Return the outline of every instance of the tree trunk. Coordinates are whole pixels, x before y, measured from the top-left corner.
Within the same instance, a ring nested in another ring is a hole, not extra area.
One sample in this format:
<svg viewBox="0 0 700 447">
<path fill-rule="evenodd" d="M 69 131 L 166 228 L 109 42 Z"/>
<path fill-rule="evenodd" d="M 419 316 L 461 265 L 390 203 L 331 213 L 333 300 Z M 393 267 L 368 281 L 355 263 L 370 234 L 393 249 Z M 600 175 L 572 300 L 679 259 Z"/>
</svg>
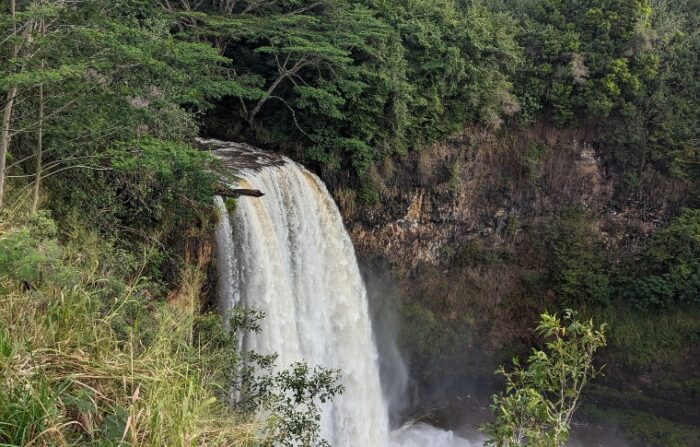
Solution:
<svg viewBox="0 0 700 447">
<path fill-rule="evenodd" d="M 31 214 L 35 215 L 38 207 L 41 180 L 43 168 L 43 148 L 44 132 L 45 110 L 44 84 L 40 84 L 38 88 L 38 124 L 37 147 L 36 160 L 35 179 L 33 187 L 33 193 L 31 209 Z M 46 22 L 42 17 L 40 24 L 40 33 L 42 37 L 46 35 Z M 42 70 L 45 68 L 45 62 L 42 58 L 40 66 Z"/>
<path fill-rule="evenodd" d="M 248 119 L 250 125 L 253 126 L 256 115 L 258 114 L 262 107 L 266 102 L 272 95 L 277 88 L 289 75 L 288 73 L 282 73 L 273 83 L 268 89 L 262 98 L 258 102 L 255 107 L 251 112 Z"/>
<path fill-rule="evenodd" d="M 35 179 L 33 187 L 33 195 L 31 209 L 31 213 L 33 216 L 37 212 L 39 197 L 40 185 L 43 168 L 42 162 L 43 152 L 44 120 L 44 87 L 42 83 L 39 87 L 39 112 L 38 110 L 39 117 L 37 143 L 36 164 L 35 175 Z"/>
<path fill-rule="evenodd" d="M 273 94 L 278 87 L 285 79 L 293 77 L 308 65 L 313 65 L 314 60 L 309 60 L 304 57 L 295 63 L 294 66 L 289 69 L 286 68 L 287 62 L 281 64 L 277 55 L 276 56 L 279 74 L 277 78 L 258 102 L 255 107 L 251 112 L 248 118 L 248 121 L 251 127 L 254 125 L 254 121 L 256 116 L 260 111 L 263 106 L 273 95 Z"/>
<path fill-rule="evenodd" d="M 14 101 L 17 94 L 17 87 L 12 87 L 8 92 L 2 122 L 2 134 L 0 138 L 0 211 L 3 207 L 6 160 L 11 137 L 10 132 L 11 119 L 14 103 Z"/>
<path fill-rule="evenodd" d="M 259 190 L 249 189 L 226 189 L 220 188 L 215 191 L 215 195 L 218 195 L 224 197 L 228 197 L 237 198 L 241 196 L 259 197 L 263 197 L 264 193 Z"/>
</svg>

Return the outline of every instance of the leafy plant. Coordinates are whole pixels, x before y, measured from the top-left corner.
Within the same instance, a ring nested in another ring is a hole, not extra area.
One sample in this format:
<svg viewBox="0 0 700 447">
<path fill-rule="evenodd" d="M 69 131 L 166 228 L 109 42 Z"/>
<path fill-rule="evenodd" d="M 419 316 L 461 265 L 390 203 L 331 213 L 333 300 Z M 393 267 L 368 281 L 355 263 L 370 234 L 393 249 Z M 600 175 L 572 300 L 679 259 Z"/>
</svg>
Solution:
<svg viewBox="0 0 700 447">
<path fill-rule="evenodd" d="M 320 427 L 321 412 L 320 404 L 324 404 L 343 391 L 342 385 L 338 385 L 340 371 L 317 367 L 312 369 L 304 363 L 296 363 L 280 372 L 257 379 L 256 388 L 259 398 L 263 403 L 263 408 L 269 413 L 265 427 L 265 437 L 264 446 L 273 446 L 294 447 L 300 445 L 313 447 L 319 446 L 330 447 L 327 441 L 321 438 Z"/>
<path fill-rule="evenodd" d="M 601 370 L 593 365 L 594 353 L 606 344 L 605 325 L 596 328 L 592 321 L 579 321 L 571 310 L 566 310 L 561 318 L 547 313 L 542 314 L 536 332 L 546 339 L 545 350 L 534 350 L 528 359 L 527 368 L 521 367 L 517 357 L 513 359 L 514 370 L 509 372 L 502 366 L 497 372 L 506 379 L 506 392 L 493 396 L 491 409 L 496 418 L 495 422 L 485 425 L 482 429 L 491 439 L 487 441 L 488 445 L 503 447 L 530 446 L 563 447 L 568 439 L 573 416 L 580 404 L 582 390 L 590 380 L 600 374 Z"/>
<path fill-rule="evenodd" d="M 320 432 L 321 406 L 345 390 L 340 383 L 341 371 L 320 367 L 310 368 L 307 364 L 298 362 L 281 369 L 276 363 L 277 355 L 262 355 L 249 351 L 240 351 L 241 339 L 247 332 L 258 332 L 260 328 L 258 323 L 265 315 L 257 311 L 235 307 L 228 319 L 228 328 L 223 331 L 216 329 L 223 320 L 216 317 L 204 321 L 209 329 L 200 333 L 208 339 L 213 324 L 214 343 L 232 349 L 229 357 L 225 363 L 216 366 L 214 370 L 224 377 L 223 383 L 231 383 L 231 392 L 235 397 L 229 400 L 232 406 L 245 414 L 261 414 L 264 419 L 261 445 L 293 447 L 301 445 L 310 447 L 328 446 L 327 441 L 322 438 Z"/>
</svg>

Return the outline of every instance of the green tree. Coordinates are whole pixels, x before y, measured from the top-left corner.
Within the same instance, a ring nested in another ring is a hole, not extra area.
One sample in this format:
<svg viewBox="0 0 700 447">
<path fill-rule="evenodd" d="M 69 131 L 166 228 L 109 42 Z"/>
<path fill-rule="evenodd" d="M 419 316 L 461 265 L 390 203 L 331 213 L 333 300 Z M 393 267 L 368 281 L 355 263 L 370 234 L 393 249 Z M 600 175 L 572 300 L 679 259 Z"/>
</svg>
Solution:
<svg viewBox="0 0 700 447">
<path fill-rule="evenodd" d="M 647 40 L 653 49 L 651 55 L 658 65 L 658 73 L 656 77 L 645 83 L 646 94 L 637 101 L 634 113 L 626 119 L 610 127 L 605 136 L 614 152 L 615 157 L 635 174 L 651 168 L 669 176 L 689 182 L 694 187 L 691 191 L 700 191 L 697 187 L 700 180 L 700 127 L 700 83 L 697 71 L 700 64 L 700 11 L 693 2 L 656 0 L 652 2 L 654 10 L 652 20 L 653 32 L 649 33 Z M 698 192 L 692 192 L 692 200 L 698 201 Z"/>
<path fill-rule="evenodd" d="M 458 130 L 467 122 L 484 122 L 497 128 L 504 116 L 517 112 L 519 106 L 512 94 L 508 78 L 520 61 L 510 18 L 506 14 L 494 13 L 479 3 L 465 4 L 452 1 L 427 2 L 361 0 L 347 1 L 331 0 L 273 2 L 200 2 L 195 9 L 187 2 L 169 2 L 168 8 L 181 17 L 182 28 L 194 28 L 201 38 L 214 43 L 232 61 L 228 67 L 252 83 L 252 89 L 224 99 L 218 112 L 211 115 L 219 132 L 225 127 L 227 135 L 302 148 L 298 154 L 307 161 L 329 168 L 347 170 L 360 179 L 361 186 L 371 179 L 368 172 L 374 163 L 384 157 L 400 154 Z"/>
<path fill-rule="evenodd" d="M 546 339 L 545 350 L 536 350 L 529 356 L 527 368 L 521 367 L 517 357 L 513 359 L 515 369 L 509 373 L 502 366 L 498 372 L 506 379 L 506 392 L 492 396 L 491 409 L 496 418 L 495 422 L 486 425 L 481 429 L 491 438 L 486 444 L 499 447 L 535 446 L 544 447 L 563 447 L 568 439 L 573 416 L 580 403 L 582 390 L 589 381 L 601 372 L 592 364 L 595 351 L 605 346 L 605 325 L 597 327 L 590 321 L 578 321 L 572 311 L 565 311 L 562 317 L 543 313 L 536 332 Z"/>
<path fill-rule="evenodd" d="M 522 18 L 518 41 L 523 46 L 527 59 L 525 67 L 516 77 L 516 91 L 527 109 L 528 116 L 535 116 L 540 109 L 561 124 L 574 122 L 585 113 L 591 113 L 595 117 L 606 117 L 614 113 L 626 115 L 633 113 L 635 100 L 644 94 L 644 81 L 655 77 L 657 61 L 651 54 L 648 42 L 649 25 L 652 10 L 647 0 L 594 0 L 585 4 L 572 0 L 530 0 L 522 2 L 507 3 L 504 8 Z"/>
<path fill-rule="evenodd" d="M 348 160 L 348 167 L 361 174 L 379 154 L 400 151 L 405 145 L 403 138 L 405 102 L 407 98 L 407 85 L 404 79 L 400 48 L 397 36 L 372 10 L 355 2 L 324 0 L 276 2 L 272 4 L 259 2 L 228 4 L 204 1 L 193 14 L 184 7 L 172 8 L 186 20 L 195 20 L 200 38 L 216 42 L 222 53 L 231 58 L 230 69 L 251 82 L 253 90 L 239 92 L 223 102 L 223 120 L 230 122 L 231 111 L 238 119 L 226 127 L 234 127 L 237 134 L 279 144 L 301 144 L 305 147 L 302 154 L 307 160 L 338 168 L 342 161 Z"/>
<path fill-rule="evenodd" d="M 21 90 L 32 86 L 47 74 L 52 75 L 42 65 L 42 70 L 36 70 L 36 53 L 43 43 L 46 26 L 45 17 L 55 14 L 55 5 L 39 1 L 27 1 L 9 0 L 1 5 L 0 12 L 0 36 L 5 36 L 2 43 L 7 45 L 0 48 L 0 60 L 5 68 L 0 71 L 0 91 L 6 92 L 3 110 L 0 132 L 0 209 L 2 209 L 5 198 L 5 188 L 7 161 L 12 141 L 17 132 L 13 127 L 13 117 L 17 112 L 15 108 Z"/>
<path fill-rule="evenodd" d="M 215 177 L 210 173 L 213 159 L 182 142 L 191 140 L 198 132 L 196 116 L 208 108 L 210 100 L 226 94 L 239 94 L 247 84 L 222 66 L 228 62 L 213 45 L 186 33 L 175 33 L 177 19 L 153 2 L 112 1 L 68 2 L 55 0 L 19 1 L 1 4 L 0 29 L 0 93 L 5 99 L 2 152 L 8 162 L 0 172 L 4 185 L 4 198 L 14 204 L 13 212 L 28 203 L 29 210 L 47 206 L 61 223 L 76 217 L 119 241 L 125 249 L 138 250 L 143 239 L 162 238 L 169 241 L 166 253 L 149 258 L 153 264 L 145 273 L 159 277 L 176 275 L 179 263 L 174 244 L 186 226 L 199 222 L 209 209 Z"/>
</svg>

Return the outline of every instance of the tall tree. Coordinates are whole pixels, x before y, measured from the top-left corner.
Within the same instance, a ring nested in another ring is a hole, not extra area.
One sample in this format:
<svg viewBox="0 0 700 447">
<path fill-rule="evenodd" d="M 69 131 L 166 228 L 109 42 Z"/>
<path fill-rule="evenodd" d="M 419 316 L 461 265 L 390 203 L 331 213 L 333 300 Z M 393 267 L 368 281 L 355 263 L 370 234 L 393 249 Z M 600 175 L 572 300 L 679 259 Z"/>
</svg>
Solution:
<svg viewBox="0 0 700 447">
<path fill-rule="evenodd" d="M 38 115 L 37 144 L 35 157 L 36 161 L 35 166 L 35 176 L 33 188 L 33 193 L 31 205 L 31 214 L 35 214 L 38 208 L 40 188 L 43 171 L 43 151 L 45 116 L 45 106 L 44 85 L 43 83 L 38 86 Z M 46 27 L 45 18 L 40 19 L 40 32 L 42 37 L 46 35 Z M 45 61 L 42 59 L 40 69 L 45 69 Z"/>
<path fill-rule="evenodd" d="M 22 91 L 22 100 L 4 109 L 7 122 L 3 126 L 3 147 L 7 148 L 12 137 L 12 151 L 3 176 L 12 186 L 4 191 L 17 198 L 29 192 L 30 209 L 37 209 L 40 187 L 49 191 L 51 207 L 58 216 L 82 208 L 98 228 L 106 230 L 140 231 L 147 227 L 152 229 L 175 217 L 169 207 L 185 214 L 193 208 L 173 204 L 211 196 L 210 178 L 203 173 L 209 161 L 180 143 L 197 135 L 195 114 L 207 108 L 209 98 L 238 93 L 243 89 L 235 74 L 221 66 L 228 62 L 211 44 L 173 32 L 175 20 L 158 5 L 145 2 L 114 1 L 67 2 L 60 0 L 20 2 L 14 14 L 0 15 L 0 25 L 5 41 L 22 45 L 13 59 L 11 51 L 3 53 L 0 68 L 0 93 L 13 100 Z M 144 162 L 129 172 L 125 168 L 137 160 Z M 196 187 L 184 187 L 190 180 Z"/>
</svg>

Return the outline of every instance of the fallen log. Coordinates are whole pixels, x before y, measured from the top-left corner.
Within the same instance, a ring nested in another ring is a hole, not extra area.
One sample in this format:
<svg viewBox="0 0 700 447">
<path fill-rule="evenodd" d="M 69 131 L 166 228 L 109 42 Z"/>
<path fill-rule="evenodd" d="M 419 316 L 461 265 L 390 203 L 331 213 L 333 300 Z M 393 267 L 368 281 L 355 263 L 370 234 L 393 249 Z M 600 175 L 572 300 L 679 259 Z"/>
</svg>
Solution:
<svg viewBox="0 0 700 447">
<path fill-rule="evenodd" d="M 224 197 L 228 197 L 237 198 L 241 196 L 259 197 L 263 197 L 264 193 L 259 190 L 251 189 L 226 189 L 220 188 L 215 191 L 215 195 L 218 195 Z"/>
</svg>

